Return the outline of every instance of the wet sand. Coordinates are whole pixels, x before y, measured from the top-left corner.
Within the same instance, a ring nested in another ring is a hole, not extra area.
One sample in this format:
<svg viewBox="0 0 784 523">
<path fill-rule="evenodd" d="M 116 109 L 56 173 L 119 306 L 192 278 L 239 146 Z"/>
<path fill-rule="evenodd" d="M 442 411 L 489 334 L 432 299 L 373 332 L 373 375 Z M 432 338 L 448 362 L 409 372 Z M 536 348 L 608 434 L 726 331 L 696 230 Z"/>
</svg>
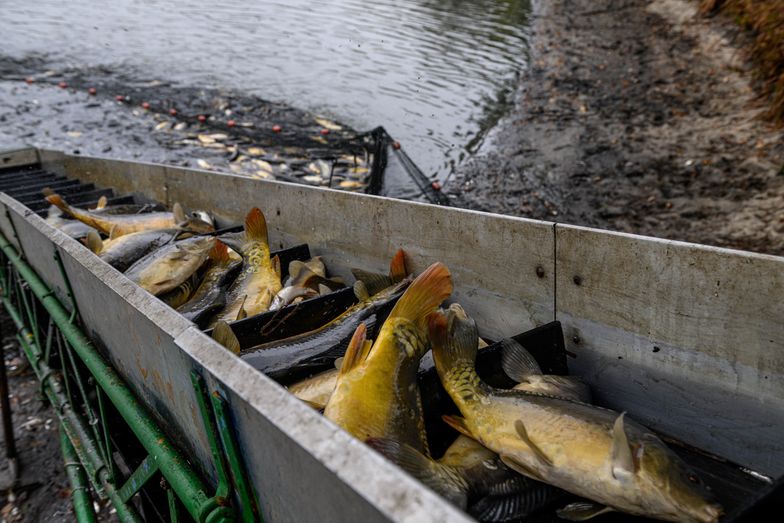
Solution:
<svg viewBox="0 0 784 523">
<path fill-rule="evenodd" d="M 758 117 L 764 108 L 750 80 L 751 74 L 742 51 L 747 39 L 724 17 L 698 18 L 694 3 L 680 0 L 568 1 L 539 2 L 535 14 L 531 68 L 523 74 L 514 111 L 494 130 L 483 152 L 459 169 L 447 189 L 457 204 L 475 209 L 775 254 L 784 254 L 784 134 Z"/>
</svg>

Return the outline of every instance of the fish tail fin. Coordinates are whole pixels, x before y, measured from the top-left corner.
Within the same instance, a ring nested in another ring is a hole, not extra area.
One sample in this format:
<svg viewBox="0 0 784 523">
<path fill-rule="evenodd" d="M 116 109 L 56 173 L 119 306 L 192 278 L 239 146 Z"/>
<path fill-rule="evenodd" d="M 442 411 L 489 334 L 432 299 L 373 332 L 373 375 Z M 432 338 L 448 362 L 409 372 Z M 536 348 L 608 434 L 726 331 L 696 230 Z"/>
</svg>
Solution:
<svg viewBox="0 0 784 523">
<path fill-rule="evenodd" d="M 42 191 L 45 194 L 45 198 L 50 204 L 54 205 L 62 211 L 69 215 L 73 216 L 73 212 L 71 208 L 68 204 L 58 193 L 54 193 L 51 189 L 47 188 Z"/>
<path fill-rule="evenodd" d="M 363 354 L 366 357 L 366 344 L 367 328 L 365 323 L 360 323 L 353 335 L 347 347 L 342 364 L 339 370 L 339 376 L 345 375 L 352 369 L 362 361 Z"/>
<path fill-rule="evenodd" d="M 265 216 L 259 208 L 255 207 L 246 215 L 244 226 L 246 237 L 248 240 L 261 242 L 268 246 L 268 231 Z"/>
<path fill-rule="evenodd" d="M 402 281 L 409 273 L 406 264 L 406 254 L 403 249 L 399 249 L 391 260 L 390 267 L 390 271 L 389 276 L 394 283 Z"/>
<path fill-rule="evenodd" d="M 384 438 L 370 438 L 365 443 L 397 465 L 406 472 L 462 509 L 466 508 L 469 487 L 467 481 L 456 468 L 443 465 L 431 459 L 407 444 Z"/>
<path fill-rule="evenodd" d="M 221 320 L 218 321 L 213 329 L 212 338 L 230 351 L 235 354 L 240 354 L 241 348 L 239 340 L 227 322 Z"/>
<path fill-rule="evenodd" d="M 395 305 L 390 314 L 389 318 L 402 318 L 414 322 L 426 322 L 428 317 L 444 300 L 450 296 L 453 289 L 450 272 L 444 264 L 437 262 L 430 266 L 414 280 Z"/>
<path fill-rule="evenodd" d="M 103 243 L 99 235 L 95 230 L 91 230 L 87 233 L 86 242 L 87 247 L 95 254 L 100 254 L 103 249 Z"/>
<path fill-rule="evenodd" d="M 502 356 L 502 367 L 506 375 L 513 380 L 519 383 L 524 381 L 528 376 L 535 375 L 541 375 L 542 371 L 538 363 L 530 353 L 519 343 L 511 338 L 507 338 L 500 341 Z"/>
<path fill-rule="evenodd" d="M 467 316 L 461 307 L 457 304 L 452 304 L 446 313 L 439 311 L 430 315 L 428 322 L 429 332 L 433 355 L 437 370 L 440 376 L 445 376 L 450 370 L 461 367 L 472 372 L 460 373 L 460 378 L 466 380 L 465 386 L 474 386 L 478 380 L 474 368 L 474 364 L 478 348 L 478 332 L 474 320 Z"/>
<path fill-rule="evenodd" d="M 231 260 L 229 254 L 227 245 L 220 241 L 221 240 L 216 239 L 215 243 L 210 251 L 208 252 L 208 256 L 213 263 L 218 264 L 228 264 Z"/>
</svg>

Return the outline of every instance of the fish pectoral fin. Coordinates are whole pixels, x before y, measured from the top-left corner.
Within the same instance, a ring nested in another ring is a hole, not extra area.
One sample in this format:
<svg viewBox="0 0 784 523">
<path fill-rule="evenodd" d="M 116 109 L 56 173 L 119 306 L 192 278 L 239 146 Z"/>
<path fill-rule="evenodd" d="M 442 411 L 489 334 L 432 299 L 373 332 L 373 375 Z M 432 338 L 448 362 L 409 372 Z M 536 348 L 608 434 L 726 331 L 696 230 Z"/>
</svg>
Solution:
<svg viewBox="0 0 784 523">
<path fill-rule="evenodd" d="M 115 239 L 121 236 L 121 231 L 118 225 L 114 224 L 111 228 L 109 232 L 108 239 L 111 240 Z"/>
<path fill-rule="evenodd" d="M 541 475 L 532 468 L 510 455 L 503 454 L 499 455 L 502 462 L 509 468 L 520 474 L 534 479 L 540 481 L 542 481 Z"/>
<path fill-rule="evenodd" d="M 611 454 L 611 470 L 614 478 L 621 481 L 625 481 L 635 474 L 635 469 L 634 461 L 632 451 L 625 432 L 624 423 L 625 411 L 615 421 L 612 429 L 613 435 L 613 444 Z"/>
<path fill-rule="evenodd" d="M 466 422 L 464 418 L 458 416 L 446 415 L 442 415 L 442 420 L 448 425 L 460 433 L 472 439 L 476 440 L 476 438 L 467 426 Z"/>
<path fill-rule="evenodd" d="M 366 341 L 367 330 L 364 323 L 360 323 L 360 324 L 355 331 L 347 347 L 342 364 L 339 370 L 339 376 L 343 376 L 355 367 L 361 360 L 362 353 L 364 352 Z"/>
<path fill-rule="evenodd" d="M 500 341 L 502 356 L 502 366 L 503 370 L 510 378 L 518 383 L 524 381 L 527 376 L 534 375 L 541 375 L 542 371 L 538 363 L 528 351 L 518 342 L 511 338 L 507 338 Z"/>
<path fill-rule="evenodd" d="M 469 487 L 467 482 L 460 469 L 443 465 L 429 458 L 424 454 L 408 444 L 385 438 L 369 438 L 364 442 L 369 446 L 397 465 L 406 472 L 462 509 L 466 509 Z"/>
<path fill-rule="evenodd" d="M 370 295 L 367 287 L 365 283 L 361 280 L 357 280 L 353 286 L 354 293 L 356 298 L 361 302 L 369 299 Z"/>
<path fill-rule="evenodd" d="M 344 357 L 337 357 L 339 358 L 335 359 L 334 364 L 335 369 L 339 371 L 341 369 L 344 359 Z"/>
<path fill-rule="evenodd" d="M 88 232 L 86 239 L 86 246 L 94 253 L 99 255 L 103 248 L 103 243 L 99 235 L 96 231 L 92 230 Z"/>
<path fill-rule="evenodd" d="M 323 296 L 331 293 L 332 291 L 330 288 L 325 285 L 320 283 L 318 286 L 318 291 L 319 295 Z"/>
<path fill-rule="evenodd" d="M 178 224 L 182 224 L 188 221 L 187 216 L 183 209 L 183 208 L 179 202 L 175 202 L 172 209 L 175 223 Z"/>
<path fill-rule="evenodd" d="M 216 323 L 212 333 L 212 338 L 234 354 L 240 354 L 241 350 L 240 342 L 229 325 L 224 321 L 221 320 Z"/>
<path fill-rule="evenodd" d="M 587 501 L 572 503 L 556 511 L 557 515 L 564 519 L 572 521 L 584 521 L 615 510 L 610 507 L 589 501 Z"/>
<path fill-rule="evenodd" d="M 245 295 L 244 295 L 236 316 L 235 321 L 243 319 L 247 317 L 248 316 L 247 312 L 244 307 L 247 299 L 248 298 L 247 294 Z"/>
<path fill-rule="evenodd" d="M 520 437 L 532 451 L 542 463 L 548 466 L 552 466 L 552 462 L 536 444 L 530 439 L 523 423 L 521 420 L 515 420 L 515 429 Z"/>
</svg>

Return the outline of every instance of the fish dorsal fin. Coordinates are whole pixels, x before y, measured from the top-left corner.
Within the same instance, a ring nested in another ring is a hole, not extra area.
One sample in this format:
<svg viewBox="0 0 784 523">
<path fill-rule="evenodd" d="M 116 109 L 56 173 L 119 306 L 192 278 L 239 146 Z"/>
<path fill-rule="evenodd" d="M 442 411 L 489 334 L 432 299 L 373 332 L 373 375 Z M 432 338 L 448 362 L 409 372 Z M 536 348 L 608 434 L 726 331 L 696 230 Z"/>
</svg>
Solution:
<svg viewBox="0 0 784 523">
<path fill-rule="evenodd" d="M 103 209 L 107 206 L 108 202 L 108 198 L 104 195 L 100 197 L 94 210 L 98 210 Z"/>
<path fill-rule="evenodd" d="M 625 431 L 624 422 L 625 412 L 622 412 L 614 423 L 612 431 L 613 435 L 613 442 L 611 456 L 611 469 L 613 477 L 620 481 L 627 481 L 634 475 L 635 469 L 633 455 Z"/>
<path fill-rule="evenodd" d="M 218 321 L 213 329 L 212 338 L 230 351 L 235 354 L 240 354 L 241 349 L 239 340 L 238 339 L 229 325 L 224 320 Z"/>
<path fill-rule="evenodd" d="M 375 294 L 389 287 L 395 283 L 392 280 L 389 276 L 383 274 L 371 272 L 354 268 L 350 270 L 357 281 L 361 281 L 367 288 L 370 295 Z"/>
<path fill-rule="evenodd" d="M 100 254 L 103 248 L 103 242 L 101 239 L 99 234 L 93 230 L 91 230 L 87 233 L 86 242 L 87 247 L 95 254 Z"/>
<path fill-rule="evenodd" d="M 454 467 L 445 466 L 433 460 L 409 445 L 404 443 L 385 438 L 369 438 L 365 443 L 401 468 L 409 474 L 462 509 L 466 509 L 469 486 L 463 475 Z"/>
<path fill-rule="evenodd" d="M 220 241 L 221 240 L 216 239 L 215 243 L 208 253 L 208 256 L 214 264 L 225 264 L 229 262 L 230 258 L 227 245 Z"/>
<path fill-rule="evenodd" d="M 265 216 L 259 208 L 255 207 L 246 215 L 244 226 L 246 238 L 247 241 L 260 242 L 268 246 L 268 231 Z"/>
<path fill-rule="evenodd" d="M 437 262 L 431 265 L 412 282 L 390 312 L 389 318 L 399 318 L 420 324 L 425 327 L 428 316 L 447 298 L 451 295 L 452 289 L 451 275 L 447 267 L 443 263 Z"/>
<path fill-rule="evenodd" d="M 318 289 L 319 295 L 323 296 L 331 293 L 332 291 L 329 287 L 321 283 L 318 285 Z"/>
<path fill-rule="evenodd" d="M 289 273 L 288 271 L 289 276 L 292 280 L 296 280 L 303 268 L 307 267 L 304 262 L 300 260 L 292 260 L 289 265 Z"/>
<path fill-rule="evenodd" d="M 340 376 L 344 375 L 351 371 L 361 360 L 362 352 L 363 354 L 367 333 L 367 329 L 365 323 L 360 323 L 360 324 L 355 331 L 347 347 L 339 373 Z"/>
<path fill-rule="evenodd" d="M 465 419 L 459 416 L 447 415 L 442 415 L 442 420 L 448 425 L 460 433 L 472 439 L 476 439 L 467 426 Z"/>
<path fill-rule="evenodd" d="M 393 257 L 390 264 L 390 269 L 389 276 L 393 282 L 401 282 L 409 273 L 406 264 L 406 254 L 403 249 L 399 249 Z"/>
<path fill-rule="evenodd" d="M 187 222 L 188 218 L 184 210 L 179 202 L 175 202 L 172 208 L 175 224 L 181 224 Z"/>
<path fill-rule="evenodd" d="M 539 461 L 548 466 L 552 466 L 552 462 L 536 444 L 529 437 L 522 420 L 516 420 L 514 425 L 519 437 L 521 438 L 537 457 Z"/>
<path fill-rule="evenodd" d="M 507 376 L 518 383 L 524 381 L 527 376 L 534 375 L 541 375 L 542 373 L 540 366 L 530 353 L 518 342 L 510 338 L 507 338 L 500 341 L 502 356 L 502 367 Z"/>
<path fill-rule="evenodd" d="M 563 508 L 556 511 L 557 514 L 560 518 L 571 521 L 585 521 L 606 513 L 611 512 L 614 510 L 610 507 L 589 501 L 582 501 L 569 504 Z"/>
<path fill-rule="evenodd" d="M 478 337 L 478 349 L 482 349 L 488 347 L 489 345 L 487 342 L 480 337 L 479 339 Z"/>
<path fill-rule="evenodd" d="M 121 236 L 120 231 L 118 225 L 113 225 L 110 230 L 109 233 L 108 239 L 111 240 L 115 239 Z"/>
<path fill-rule="evenodd" d="M 354 283 L 353 289 L 355 296 L 360 302 L 368 300 L 370 297 L 368 290 L 364 282 L 359 280 Z"/>
<path fill-rule="evenodd" d="M 271 264 L 273 270 L 277 276 L 278 281 L 282 281 L 282 274 L 281 263 L 279 255 L 275 255 L 271 260 Z"/>
<path fill-rule="evenodd" d="M 504 464 L 511 469 L 525 476 L 541 481 L 541 477 L 538 472 L 513 456 L 504 454 L 501 454 L 499 457 Z"/>
</svg>

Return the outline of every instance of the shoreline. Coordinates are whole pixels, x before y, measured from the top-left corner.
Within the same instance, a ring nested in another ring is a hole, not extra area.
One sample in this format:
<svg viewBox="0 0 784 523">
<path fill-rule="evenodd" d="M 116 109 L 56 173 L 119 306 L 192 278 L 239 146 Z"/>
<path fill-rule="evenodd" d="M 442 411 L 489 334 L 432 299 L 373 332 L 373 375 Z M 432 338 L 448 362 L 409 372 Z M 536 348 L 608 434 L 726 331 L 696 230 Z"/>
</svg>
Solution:
<svg viewBox="0 0 784 523">
<path fill-rule="evenodd" d="M 750 66 L 740 58 L 749 37 L 723 17 L 701 18 L 697 13 L 697 3 L 680 0 L 630 0 L 625 2 L 580 0 L 567 5 L 562 1 L 535 3 L 530 67 L 521 77 L 515 107 L 488 138 L 483 151 L 459 168 L 447 190 L 456 205 L 461 207 L 772 254 L 784 254 L 784 134 L 760 117 L 764 110 L 752 85 Z"/>
</svg>

